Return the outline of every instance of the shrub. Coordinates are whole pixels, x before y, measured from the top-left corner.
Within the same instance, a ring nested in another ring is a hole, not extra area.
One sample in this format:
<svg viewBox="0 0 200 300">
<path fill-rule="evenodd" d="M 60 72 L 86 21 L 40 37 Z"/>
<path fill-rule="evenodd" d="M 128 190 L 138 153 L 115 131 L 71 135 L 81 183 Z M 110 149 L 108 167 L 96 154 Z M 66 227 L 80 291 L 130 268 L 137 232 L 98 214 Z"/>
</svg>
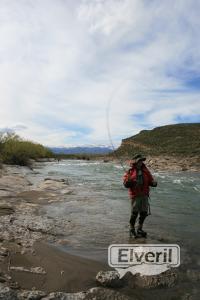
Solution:
<svg viewBox="0 0 200 300">
<path fill-rule="evenodd" d="M 24 140 L 19 137 L 18 135 L 11 133 L 7 133 L 5 134 L 1 134 L 0 139 L 0 153 L 2 160 L 3 163 L 14 164 L 26 166 L 30 166 L 30 159 L 34 159 L 41 158 L 50 157 L 52 156 L 52 152 L 48 149 L 40 144 L 32 143 L 34 142 Z"/>
</svg>

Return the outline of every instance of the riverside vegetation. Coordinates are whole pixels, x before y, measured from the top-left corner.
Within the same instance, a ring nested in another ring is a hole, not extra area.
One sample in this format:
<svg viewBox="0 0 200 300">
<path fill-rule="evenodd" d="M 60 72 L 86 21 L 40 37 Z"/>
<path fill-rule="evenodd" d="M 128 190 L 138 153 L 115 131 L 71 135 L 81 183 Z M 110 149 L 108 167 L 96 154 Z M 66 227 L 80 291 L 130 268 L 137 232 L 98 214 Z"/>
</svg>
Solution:
<svg viewBox="0 0 200 300">
<path fill-rule="evenodd" d="M 49 158 L 53 156 L 53 153 L 47 148 L 40 144 L 35 143 L 30 141 L 24 140 L 14 133 L 2 133 L 0 136 L 0 155 L 1 163 L 2 163 L 25 166 L 29 166 L 32 164 L 31 163 L 30 159 L 45 158 Z"/>
<path fill-rule="evenodd" d="M 82 154 L 84 153 L 76 154 L 62 154 L 64 153 L 57 154 L 53 153 L 50 148 L 44 146 L 38 143 L 22 139 L 21 137 L 14 133 L 0 133 L 0 162 L 7 164 L 25 166 L 31 167 L 31 160 L 52 159 L 59 159 L 57 160 L 66 159 L 84 159 L 82 160 L 98 159 L 100 156 L 96 154 Z"/>
</svg>

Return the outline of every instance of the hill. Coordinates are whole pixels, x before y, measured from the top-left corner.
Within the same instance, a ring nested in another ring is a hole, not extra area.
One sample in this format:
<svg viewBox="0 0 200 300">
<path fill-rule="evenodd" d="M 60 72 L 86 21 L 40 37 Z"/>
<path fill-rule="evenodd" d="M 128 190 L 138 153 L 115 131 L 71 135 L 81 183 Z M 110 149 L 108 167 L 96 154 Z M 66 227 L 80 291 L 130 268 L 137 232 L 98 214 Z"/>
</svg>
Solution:
<svg viewBox="0 0 200 300">
<path fill-rule="evenodd" d="M 122 140 L 120 147 L 115 151 L 116 154 L 123 157 L 129 157 L 136 153 L 141 153 L 145 155 L 149 155 L 158 156 L 162 155 L 187 157 L 200 156 L 200 123 L 185 123 L 181 124 L 176 124 L 157 127 L 151 130 L 143 130 L 137 134 L 128 138 Z"/>
</svg>

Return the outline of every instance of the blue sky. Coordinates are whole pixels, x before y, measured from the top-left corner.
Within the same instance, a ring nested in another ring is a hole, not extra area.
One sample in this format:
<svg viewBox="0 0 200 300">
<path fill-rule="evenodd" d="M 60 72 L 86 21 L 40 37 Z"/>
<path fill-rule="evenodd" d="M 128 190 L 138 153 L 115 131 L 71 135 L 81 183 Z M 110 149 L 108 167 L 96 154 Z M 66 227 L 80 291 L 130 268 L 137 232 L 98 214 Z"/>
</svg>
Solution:
<svg viewBox="0 0 200 300">
<path fill-rule="evenodd" d="M 1 103 L 0 118 L 0 131 L 13 130 L 23 137 L 51 146 L 64 146 L 98 144 L 109 145 L 108 131 L 110 130 L 112 141 L 117 147 L 123 138 L 134 135 L 143 129 L 150 129 L 161 125 L 185 122 L 200 122 L 200 21 L 199 16 L 200 2 L 195 0 L 170 0 L 166 1 L 128 0 L 13 0 L 2 1 L 0 3 L 0 99 Z"/>
</svg>

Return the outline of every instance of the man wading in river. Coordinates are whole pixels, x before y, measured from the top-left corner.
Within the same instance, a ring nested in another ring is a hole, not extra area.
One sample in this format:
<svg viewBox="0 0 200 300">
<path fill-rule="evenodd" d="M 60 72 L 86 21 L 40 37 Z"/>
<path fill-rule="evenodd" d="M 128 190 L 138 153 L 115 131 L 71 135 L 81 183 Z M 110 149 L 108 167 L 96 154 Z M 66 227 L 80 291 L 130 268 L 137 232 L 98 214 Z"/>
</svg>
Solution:
<svg viewBox="0 0 200 300">
<path fill-rule="evenodd" d="M 142 229 L 145 218 L 149 215 L 149 208 L 150 208 L 148 200 L 149 196 L 149 186 L 156 187 L 158 183 L 154 179 L 152 175 L 144 163 L 143 162 L 147 159 L 140 154 L 139 155 L 134 156 L 130 164 L 131 168 L 124 174 L 123 181 L 125 187 L 128 188 L 132 206 L 130 222 L 130 236 L 134 236 L 135 238 L 140 237 L 146 237 L 147 233 Z M 135 224 L 139 213 L 139 223 L 137 231 L 135 229 Z"/>
</svg>

